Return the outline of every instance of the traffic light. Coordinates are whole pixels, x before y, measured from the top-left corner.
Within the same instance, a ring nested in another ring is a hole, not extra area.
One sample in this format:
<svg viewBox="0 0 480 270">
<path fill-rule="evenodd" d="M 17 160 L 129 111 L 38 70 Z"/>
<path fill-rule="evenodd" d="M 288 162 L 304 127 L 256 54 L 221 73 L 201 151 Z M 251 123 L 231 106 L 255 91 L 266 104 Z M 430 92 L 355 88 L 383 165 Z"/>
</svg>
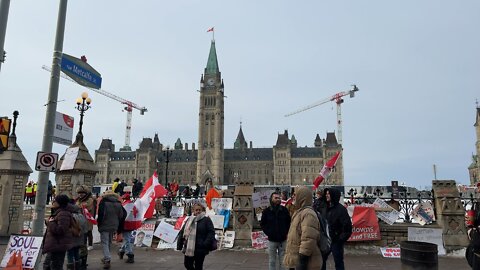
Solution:
<svg viewBox="0 0 480 270">
<path fill-rule="evenodd" d="M 0 152 L 2 152 L 8 149 L 8 140 L 10 129 L 11 123 L 11 119 L 9 119 L 6 117 L 1 117 L 0 120 Z"/>
<path fill-rule="evenodd" d="M 1 57 L 0 62 L 4 63 L 6 59 L 6 51 L 3 51 L 3 55 L 0 55 Z"/>
</svg>

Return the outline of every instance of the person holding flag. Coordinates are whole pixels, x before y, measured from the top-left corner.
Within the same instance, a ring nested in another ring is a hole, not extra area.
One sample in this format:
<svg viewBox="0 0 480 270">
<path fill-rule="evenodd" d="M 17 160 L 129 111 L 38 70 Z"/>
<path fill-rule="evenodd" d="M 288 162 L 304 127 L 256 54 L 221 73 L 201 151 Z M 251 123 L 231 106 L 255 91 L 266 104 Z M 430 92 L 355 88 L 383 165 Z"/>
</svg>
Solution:
<svg viewBox="0 0 480 270">
<path fill-rule="evenodd" d="M 123 260 L 124 255 L 126 254 L 128 258 L 125 262 L 128 263 L 134 263 L 134 258 L 133 245 L 131 241 L 132 236 L 133 226 L 123 220 L 122 229 L 122 235 L 123 241 L 121 246 L 118 252 L 119 260 Z M 125 218 L 128 214 L 133 208 L 135 206 L 130 197 L 130 193 L 125 193 L 122 197 L 123 202 L 122 204 Z"/>
<path fill-rule="evenodd" d="M 76 189 L 77 194 L 76 205 L 83 209 L 86 209 L 90 215 L 94 218 L 95 218 L 97 207 L 96 202 L 97 201 L 93 199 L 92 195 L 91 190 L 88 186 L 84 185 L 79 185 Z M 87 249 L 92 251 L 93 247 L 93 234 L 92 232 L 94 223 L 90 220 L 89 219 L 88 226 L 87 239 L 88 245 Z"/>
</svg>

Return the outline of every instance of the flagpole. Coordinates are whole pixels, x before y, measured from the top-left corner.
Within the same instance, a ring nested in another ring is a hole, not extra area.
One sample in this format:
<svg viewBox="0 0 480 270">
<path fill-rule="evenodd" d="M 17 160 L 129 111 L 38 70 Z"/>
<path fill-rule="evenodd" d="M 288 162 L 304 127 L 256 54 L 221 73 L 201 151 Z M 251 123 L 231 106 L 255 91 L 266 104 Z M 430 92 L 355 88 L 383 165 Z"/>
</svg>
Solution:
<svg viewBox="0 0 480 270">
<path fill-rule="evenodd" d="M 212 37 L 214 42 L 215 40 L 214 35 L 215 31 L 213 28 L 212 33 Z"/>
</svg>

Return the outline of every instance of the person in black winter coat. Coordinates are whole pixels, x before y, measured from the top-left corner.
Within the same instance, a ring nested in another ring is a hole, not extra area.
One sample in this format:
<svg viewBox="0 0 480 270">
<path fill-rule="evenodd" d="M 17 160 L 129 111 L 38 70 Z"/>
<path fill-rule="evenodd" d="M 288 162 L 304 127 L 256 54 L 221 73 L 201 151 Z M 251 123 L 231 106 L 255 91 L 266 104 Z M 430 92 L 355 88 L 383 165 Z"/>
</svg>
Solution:
<svg viewBox="0 0 480 270">
<path fill-rule="evenodd" d="M 143 188 L 143 185 L 138 179 L 134 179 L 133 181 L 132 194 L 133 198 L 138 198 L 141 193 Z"/>
<path fill-rule="evenodd" d="M 215 238 L 215 232 L 213 223 L 209 217 L 205 216 L 205 207 L 199 204 L 195 204 L 193 207 L 193 216 L 190 216 L 185 224 L 184 228 L 180 231 L 179 238 L 177 242 L 177 250 L 181 250 L 185 254 L 184 261 L 184 265 L 187 270 L 202 270 L 205 257 L 208 255 L 211 250 L 212 245 Z"/>
<path fill-rule="evenodd" d="M 344 243 L 348 240 L 352 233 L 352 223 L 346 208 L 340 202 L 341 193 L 335 189 L 327 189 L 324 190 L 324 196 L 327 203 L 326 216 L 329 226 L 329 232 L 332 240 L 331 247 L 331 252 L 333 256 L 336 270 L 344 270 Z M 326 270 L 326 264 L 329 254 L 325 254 L 323 260 L 322 270 Z"/>
<path fill-rule="evenodd" d="M 268 237 L 269 270 L 283 269 L 282 263 L 285 253 L 286 241 L 291 222 L 291 218 L 288 209 L 281 205 L 281 197 L 279 192 L 273 192 L 270 197 L 270 206 L 264 210 L 263 210 L 260 224 L 263 231 Z M 279 261 L 279 268 L 277 268 L 277 261 Z"/>
<path fill-rule="evenodd" d="M 315 211 L 319 212 L 322 216 L 326 218 L 327 204 L 327 202 L 326 202 L 323 189 L 318 189 L 316 192 L 316 193 L 312 207 L 313 207 Z"/>
</svg>

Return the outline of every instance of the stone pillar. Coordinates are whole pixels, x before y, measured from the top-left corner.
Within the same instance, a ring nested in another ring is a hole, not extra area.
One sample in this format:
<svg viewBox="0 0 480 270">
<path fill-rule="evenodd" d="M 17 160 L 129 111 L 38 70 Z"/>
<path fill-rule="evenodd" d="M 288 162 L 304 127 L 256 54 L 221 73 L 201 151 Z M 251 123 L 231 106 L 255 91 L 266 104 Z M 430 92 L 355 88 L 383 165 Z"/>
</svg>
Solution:
<svg viewBox="0 0 480 270">
<path fill-rule="evenodd" d="M 79 149 L 78 154 L 73 169 L 65 170 L 60 170 L 61 166 L 65 159 L 65 153 L 60 159 L 57 165 L 56 179 L 56 194 L 65 194 L 75 198 L 77 197 L 76 188 L 81 185 L 85 185 L 92 190 L 97 169 L 92 158 L 83 142 L 83 136 L 80 132 L 76 137 L 75 142 L 68 149 L 78 147 Z"/>
<path fill-rule="evenodd" d="M 32 171 L 20 149 L 16 142 L 16 137 L 13 133 L 9 138 L 8 149 L 0 155 L 0 236 L 8 236 L 11 234 L 19 234 L 23 229 L 23 224 L 24 220 L 23 213 L 23 206 L 25 186 Z"/>
<path fill-rule="evenodd" d="M 469 242 L 467 237 L 465 223 L 464 224 L 465 211 L 456 184 L 455 180 L 432 180 L 432 186 L 434 193 L 436 215 L 437 217 L 437 223 L 443 228 L 443 237 L 444 245 L 447 251 L 461 248 L 467 246 Z"/>
<path fill-rule="evenodd" d="M 246 247 L 251 247 L 251 235 L 253 227 L 254 214 L 253 210 L 252 195 L 254 190 L 254 186 L 253 182 L 241 181 L 236 181 L 236 185 L 234 193 L 233 202 L 233 228 L 235 231 L 235 246 Z"/>
</svg>

